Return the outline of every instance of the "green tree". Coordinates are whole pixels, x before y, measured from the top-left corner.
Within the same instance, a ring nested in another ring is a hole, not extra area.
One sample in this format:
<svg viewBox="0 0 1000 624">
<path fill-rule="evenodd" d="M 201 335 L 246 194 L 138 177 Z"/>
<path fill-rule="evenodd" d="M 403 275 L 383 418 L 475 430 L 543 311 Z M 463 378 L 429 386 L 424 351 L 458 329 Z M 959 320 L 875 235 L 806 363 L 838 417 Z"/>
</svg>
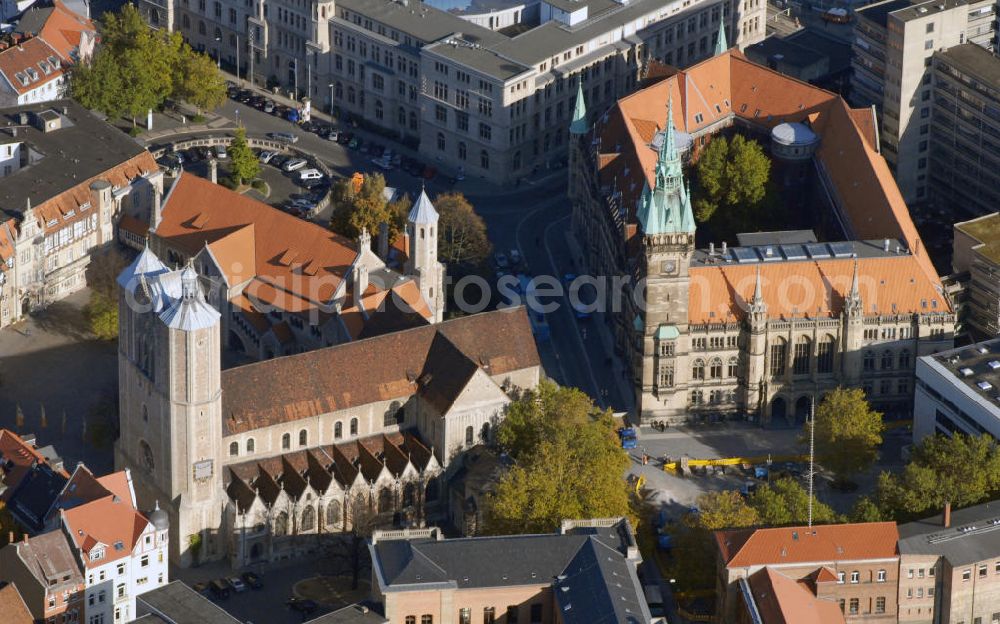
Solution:
<svg viewBox="0 0 1000 624">
<path fill-rule="evenodd" d="M 749 506 L 757 512 L 763 526 L 783 526 L 806 523 L 808 519 L 809 494 L 797 480 L 786 477 L 761 486 L 750 496 Z M 821 524 L 835 522 L 839 519 L 833 509 L 819 500 L 813 495 L 813 522 Z"/>
<path fill-rule="evenodd" d="M 697 221 L 702 222 L 712 221 L 717 232 L 727 236 L 737 231 L 756 230 L 770 221 L 774 207 L 769 199 L 769 181 L 771 164 L 759 143 L 745 138 L 741 135 L 736 135 L 730 140 L 720 136 L 713 139 L 700 154 L 695 169 L 696 173 L 693 197 L 693 207 Z"/>
<path fill-rule="evenodd" d="M 106 295 L 97 291 L 93 291 L 85 311 L 87 317 L 90 330 L 99 340 L 112 340 L 118 337 L 118 310 L 117 301 Z"/>
<path fill-rule="evenodd" d="M 331 230 L 351 239 L 356 239 L 364 227 L 373 237 L 377 236 L 383 223 L 388 225 L 390 241 L 394 240 L 402 230 L 405 220 L 405 207 L 409 202 L 408 198 L 389 204 L 384 196 L 385 180 L 381 174 L 365 175 L 360 189 L 356 193 L 350 179 L 339 180 L 332 189 L 331 200 L 334 207 L 331 222 Z"/>
<path fill-rule="evenodd" d="M 234 138 L 227 150 L 231 161 L 231 178 L 236 185 L 248 183 L 257 177 L 260 172 L 260 164 L 248 145 L 246 139 L 246 129 L 241 126 L 236 129 Z"/>
<path fill-rule="evenodd" d="M 750 506 L 741 494 L 734 490 L 724 490 L 705 493 L 698 498 L 697 505 L 700 512 L 687 516 L 690 525 L 710 531 L 731 528 L 740 528 L 754 526 L 760 524 L 760 518 L 756 509 Z"/>
<path fill-rule="evenodd" d="M 850 516 L 850 520 L 857 523 L 872 522 L 876 522 L 884 520 L 884 516 L 876 503 L 870 497 L 864 496 L 857 500 L 852 509 Z"/>
<path fill-rule="evenodd" d="M 549 382 L 543 382 L 536 390 L 528 391 L 510 407 L 519 417 L 508 427 L 509 417 L 496 428 L 500 447 L 511 453 L 516 463 L 501 476 L 494 491 L 487 498 L 484 513 L 485 532 L 492 534 L 511 534 L 555 531 L 563 519 L 618 516 L 627 516 L 630 510 L 628 489 L 623 476 L 629 460 L 617 441 L 614 422 L 609 413 L 598 410 L 581 391 L 571 388 L 560 388 Z M 542 425 L 548 420 L 553 426 Z"/>
<path fill-rule="evenodd" d="M 433 202 L 439 215 L 438 232 L 439 257 L 444 263 L 477 265 L 483 263 L 490 254 L 491 248 L 484 222 L 462 193 L 451 192 L 438 195 Z"/>
<path fill-rule="evenodd" d="M 838 388 L 827 395 L 816 411 L 815 418 L 815 444 L 818 460 L 823 466 L 832 471 L 839 482 L 846 482 L 854 475 L 869 468 L 877 458 L 877 448 L 881 444 L 884 427 L 881 413 L 871 410 L 862 389 L 856 388 Z M 805 435 L 808 436 L 810 426 L 807 422 Z"/>
<path fill-rule="evenodd" d="M 211 110 L 221 105 L 226 100 L 226 83 L 215 62 L 208 56 L 192 49 L 186 42 L 181 48 L 175 67 L 175 72 L 173 97 L 184 100 L 198 109 L 199 113 L 206 109 Z"/>
<path fill-rule="evenodd" d="M 910 461 L 900 473 L 882 473 L 877 481 L 875 501 L 884 517 L 905 520 L 939 512 L 947 501 L 957 508 L 973 505 L 992 498 L 1000 491 L 1000 449 L 991 435 L 970 436 L 956 432 L 952 437 L 937 435 L 927 437 L 913 448 Z"/>
</svg>

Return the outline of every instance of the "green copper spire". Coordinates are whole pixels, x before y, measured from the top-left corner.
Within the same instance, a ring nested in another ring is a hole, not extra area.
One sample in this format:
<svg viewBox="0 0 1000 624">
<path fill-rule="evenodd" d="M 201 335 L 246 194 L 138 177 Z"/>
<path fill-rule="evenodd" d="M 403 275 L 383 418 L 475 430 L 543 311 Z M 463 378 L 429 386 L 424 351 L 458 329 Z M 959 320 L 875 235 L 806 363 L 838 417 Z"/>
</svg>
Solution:
<svg viewBox="0 0 1000 624">
<path fill-rule="evenodd" d="M 570 130 L 570 134 L 581 135 L 586 134 L 588 130 L 588 126 L 586 118 L 586 108 L 582 86 L 582 81 L 578 81 L 578 89 Z"/>
<path fill-rule="evenodd" d="M 672 108 L 672 97 L 668 98 L 667 117 L 655 167 L 653 187 L 649 187 L 648 183 L 644 184 L 637 215 L 644 233 L 648 235 L 671 233 L 691 233 L 695 231 L 695 223 L 691 206 L 689 190 L 683 179 L 683 165 L 676 148 L 676 139 Z"/>
<path fill-rule="evenodd" d="M 715 49 L 714 54 L 716 56 L 720 55 L 727 51 L 729 47 L 727 41 L 724 25 L 720 23 L 719 31 Z"/>
</svg>

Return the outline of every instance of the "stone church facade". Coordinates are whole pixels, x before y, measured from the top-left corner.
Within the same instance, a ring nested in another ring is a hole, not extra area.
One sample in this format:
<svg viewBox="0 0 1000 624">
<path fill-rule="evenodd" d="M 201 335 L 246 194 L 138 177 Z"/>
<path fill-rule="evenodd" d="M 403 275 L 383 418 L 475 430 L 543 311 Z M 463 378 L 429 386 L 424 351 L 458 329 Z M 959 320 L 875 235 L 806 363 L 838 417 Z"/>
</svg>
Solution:
<svg viewBox="0 0 1000 624">
<path fill-rule="evenodd" d="M 517 391 L 536 386 L 542 372 L 527 316 L 522 308 L 463 317 L 222 370 L 221 314 L 204 296 L 211 279 L 200 277 L 192 260 L 184 268 L 171 270 L 147 247 L 119 278 L 119 366 L 121 435 L 116 445 L 116 465 L 134 471 L 140 505 L 159 503 L 171 517 L 171 560 L 185 566 L 197 561 L 228 559 L 234 566 L 289 557 L 316 547 L 321 535 L 392 525 L 419 526 L 446 513 L 442 482 L 455 456 L 488 439 Z M 411 215 L 411 228 L 430 227 L 419 214 Z"/>
<path fill-rule="evenodd" d="M 639 419 L 644 423 L 745 418 L 775 427 L 804 423 L 811 405 L 837 386 L 863 387 L 876 409 L 903 415 L 911 408 L 915 357 L 951 347 L 955 315 L 882 157 L 874 149 L 864 111 L 851 111 L 839 97 L 756 65 L 732 49 L 626 97 L 591 125 L 580 93 L 572 127 L 570 194 L 573 204 L 573 232 L 592 275 L 630 277 L 621 292 L 608 289 L 607 309 L 618 347 L 631 368 Z M 738 132 L 764 141 L 787 190 L 800 178 L 815 179 L 816 193 L 797 187 L 800 209 L 814 212 L 820 238 L 796 240 L 784 232 L 756 233 L 752 245 L 695 247 L 696 227 L 684 166 L 713 135 Z M 831 199 L 828 207 L 811 201 L 820 191 Z"/>
</svg>

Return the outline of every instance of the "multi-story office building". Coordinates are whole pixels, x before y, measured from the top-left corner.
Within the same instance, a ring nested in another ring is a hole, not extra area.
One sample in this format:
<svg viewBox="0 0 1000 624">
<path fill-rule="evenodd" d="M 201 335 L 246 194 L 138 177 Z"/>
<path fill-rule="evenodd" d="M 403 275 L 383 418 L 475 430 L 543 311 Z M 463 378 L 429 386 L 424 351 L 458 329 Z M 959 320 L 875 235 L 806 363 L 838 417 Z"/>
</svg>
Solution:
<svg viewBox="0 0 1000 624">
<path fill-rule="evenodd" d="M 415 0 L 350 0 L 252 4 L 250 8 L 235 0 L 188 0 L 143 0 L 140 6 L 152 23 L 163 23 L 182 32 L 193 45 L 234 64 L 239 49 L 241 66 L 254 59 L 253 74 L 310 95 L 317 105 L 363 121 L 419 146 L 427 160 L 448 169 L 502 183 L 565 162 L 568 122 L 578 81 L 585 87 L 592 110 L 602 110 L 633 89 L 651 58 L 682 67 L 710 56 L 721 39 L 742 47 L 764 38 L 767 4 L 762 0 L 580 0 L 537 0 L 526 3 L 506 3 L 491 17 L 455 14 Z M 248 37 L 252 37 L 253 55 L 246 54 Z"/>
<path fill-rule="evenodd" d="M 913 434 L 915 441 L 934 434 L 950 435 L 956 432 L 970 435 L 989 434 L 1000 440 L 1000 339 L 995 339 L 921 358 L 917 360 Z"/>
<path fill-rule="evenodd" d="M 1000 546 L 997 539 L 997 529 L 1000 524 L 1000 511 L 996 500 L 988 503 L 954 511 L 947 504 L 941 514 L 899 526 L 899 597 L 898 620 L 901 624 L 985 624 L 1000 621 Z"/>
<path fill-rule="evenodd" d="M 987 338 L 1000 335 L 1000 211 L 988 215 L 954 225 L 952 269 L 964 286 L 962 321 L 973 336 Z"/>
<path fill-rule="evenodd" d="M 953 206 L 957 217 L 987 215 L 1000 208 L 1000 59 L 981 46 L 966 43 L 934 54 L 932 62 L 933 105 L 930 144 L 929 174 L 930 178 L 930 196 L 938 207 Z M 928 139 L 924 136 L 918 146 L 918 152 Z"/>
<path fill-rule="evenodd" d="M 881 113 L 881 148 L 907 203 L 928 198 L 930 142 L 933 96 L 931 57 L 935 52 L 965 43 L 973 43 L 992 50 L 995 32 L 995 0 L 884 0 L 856 10 L 852 90 L 854 103 L 858 105 L 875 105 Z"/>
</svg>

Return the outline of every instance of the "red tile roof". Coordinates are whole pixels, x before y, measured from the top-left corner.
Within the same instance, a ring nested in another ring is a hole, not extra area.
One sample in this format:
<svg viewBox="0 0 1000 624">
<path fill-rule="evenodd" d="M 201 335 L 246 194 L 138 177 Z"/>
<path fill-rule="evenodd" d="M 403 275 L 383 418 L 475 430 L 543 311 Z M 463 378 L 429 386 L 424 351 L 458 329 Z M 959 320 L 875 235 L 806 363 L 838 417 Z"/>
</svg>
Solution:
<svg viewBox="0 0 1000 624">
<path fill-rule="evenodd" d="M 87 33 L 91 37 L 96 37 L 96 27 L 93 21 L 70 10 L 59 0 L 54 0 L 53 9 L 41 30 L 38 34 L 68 62 L 72 60 L 74 54 L 80 47 L 83 33 Z"/>
<path fill-rule="evenodd" d="M 715 532 L 716 542 L 727 568 L 790 564 L 819 563 L 838 561 L 856 561 L 874 559 L 890 559 L 897 556 L 898 531 L 895 522 L 879 522 L 795 527 L 729 530 Z"/>
<path fill-rule="evenodd" d="M 779 262 L 761 264 L 762 292 L 769 318 L 786 319 L 793 317 L 838 317 L 842 311 L 845 298 L 850 291 L 853 277 L 854 261 L 850 259 L 830 259 L 824 260 Z M 858 259 L 859 285 L 864 314 L 868 316 L 940 312 L 949 311 L 948 302 L 928 279 L 918 259 L 910 255 Z M 755 288 L 757 265 L 730 265 L 691 267 L 688 310 L 688 322 L 692 324 L 712 324 L 743 319 Z"/>
<path fill-rule="evenodd" d="M 35 37 L 0 52 L 0 73 L 15 92 L 22 95 L 40 87 L 62 76 L 63 72 L 62 66 L 63 62 L 58 52 L 41 38 Z M 55 66 L 50 59 L 55 60 L 60 66 Z"/>
<path fill-rule="evenodd" d="M 914 226 L 906 206 L 884 159 L 875 151 L 874 126 L 870 111 L 849 109 L 840 96 L 755 64 L 734 49 L 691 67 L 622 99 L 597 126 L 599 177 L 602 186 L 617 188 L 631 223 L 635 220 L 634 210 L 644 182 L 652 183 L 656 154 L 648 145 L 656 131 L 663 127 L 668 97 L 673 99 L 674 123 L 679 131 L 694 134 L 711 132 L 730 124 L 734 117 L 765 130 L 785 121 L 809 122 L 822 139 L 815 159 L 831 181 L 848 220 L 849 236 L 856 240 L 901 239 L 916 259 L 928 286 L 939 287 L 941 283 Z M 946 302 L 943 311 L 951 311 Z"/>
<path fill-rule="evenodd" d="M 134 547 L 148 524 L 147 519 L 133 507 L 131 500 L 112 494 L 63 512 L 63 516 L 66 529 L 76 546 L 84 552 L 84 563 L 87 568 L 97 567 L 126 556 L 130 556 Z M 101 543 L 105 548 L 104 557 L 95 561 L 90 558 L 91 551 Z"/>
<path fill-rule="evenodd" d="M 778 572 L 771 568 L 765 568 L 750 576 L 749 582 L 752 594 L 763 621 L 769 624 L 843 624 L 845 620 L 838 603 L 831 600 L 819 598 L 801 583 Z"/>
<path fill-rule="evenodd" d="M 429 392 L 447 395 L 450 390 L 441 386 L 445 382 L 434 371 L 465 367 L 469 361 L 495 376 L 540 365 L 539 358 L 526 313 L 522 307 L 461 317 L 437 324 L 405 330 L 300 354 L 272 359 L 222 371 L 223 430 L 228 435 L 371 403 L 409 397 L 426 386 Z"/>
<path fill-rule="evenodd" d="M 3 620 L 5 624 L 33 624 L 34 621 L 19 591 L 13 583 L 5 582 L 0 587 L 0 613 L 3 613 Z"/>
<path fill-rule="evenodd" d="M 6 501 L 17 488 L 21 481 L 31 470 L 33 466 L 47 463 L 46 459 L 37 451 L 33 445 L 27 443 L 18 434 L 6 429 L 0 429 L 0 461 L 9 462 L 2 472 L 2 481 L 7 489 L 0 497 L 1 501 Z M 64 469 L 58 472 L 67 479 L 69 476 Z"/>
</svg>

